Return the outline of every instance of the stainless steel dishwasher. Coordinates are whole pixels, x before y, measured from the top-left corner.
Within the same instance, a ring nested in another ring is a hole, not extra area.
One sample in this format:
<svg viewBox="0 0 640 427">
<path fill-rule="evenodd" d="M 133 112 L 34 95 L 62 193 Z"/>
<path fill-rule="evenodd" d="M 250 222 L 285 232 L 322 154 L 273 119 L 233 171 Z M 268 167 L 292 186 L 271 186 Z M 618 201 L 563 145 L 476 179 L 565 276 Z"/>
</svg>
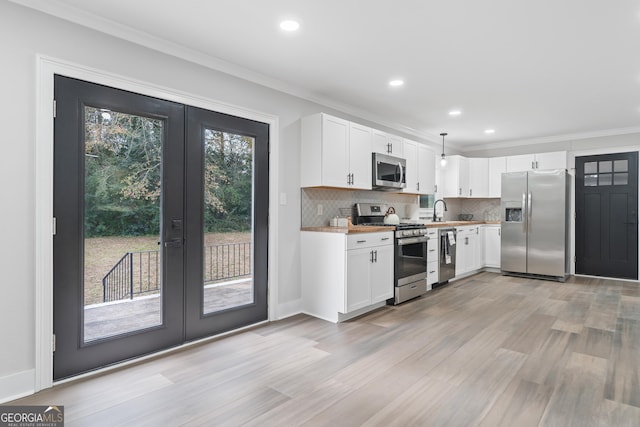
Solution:
<svg viewBox="0 0 640 427">
<path fill-rule="evenodd" d="M 455 275 L 456 251 L 456 228 L 439 228 L 439 235 L 440 248 L 439 253 L 439 278 L 437 286 L 446 284 L 448 280 L 453 278 Z"/>
</svg>

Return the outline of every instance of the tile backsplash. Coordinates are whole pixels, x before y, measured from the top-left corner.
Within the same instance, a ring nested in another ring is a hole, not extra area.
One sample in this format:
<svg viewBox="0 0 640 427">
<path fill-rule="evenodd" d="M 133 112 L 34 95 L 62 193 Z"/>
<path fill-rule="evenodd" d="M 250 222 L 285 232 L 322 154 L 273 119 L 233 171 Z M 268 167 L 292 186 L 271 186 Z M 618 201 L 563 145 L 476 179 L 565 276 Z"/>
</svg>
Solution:
<svg viewBox="0 0 640 427">
<path fill-rule="evenodd" d="M 460 214 L 473 214 L 473 219 L 476 220 L 495 221 L 500 220 L 500 199 L 492 198 L 482 199 L 471 198 L 467 199 L 458 199 L 462 201 Z"/>
<path fill-rule="evenodd" d="M 353 209 L 355 203 L 383 203 L 394 207 L 401 221 L 418 220 L 419 199 L 416 195 L 360 190 L 347 190 L 320 188 L 301 188 L 301 225 L 305 227 L 326 226 L 332 218 L 341 216 L 340 208 Z M 447 198 L 446 200 L 448 210 L 444 213 L 443 220 L 458 220 L 458 214 L 472 214 L 474 220 L 500 220 L 500 199 L 492 198 L 483 199 L 479 198 Z"/>
<path fill-rule="evenodd" d="M 304 227 L 325 226 L 329 224 L 330 219 L 340 215 L 340 208 L 353 208 L 356 203 L 383 203 L 394 207 L 401 220 L 417 217 L 418 205 L 418 196 L 414 195 L 361 190 L 348 190 L 317 188 L 301 188 L 301 225 Z"/>
</svg>

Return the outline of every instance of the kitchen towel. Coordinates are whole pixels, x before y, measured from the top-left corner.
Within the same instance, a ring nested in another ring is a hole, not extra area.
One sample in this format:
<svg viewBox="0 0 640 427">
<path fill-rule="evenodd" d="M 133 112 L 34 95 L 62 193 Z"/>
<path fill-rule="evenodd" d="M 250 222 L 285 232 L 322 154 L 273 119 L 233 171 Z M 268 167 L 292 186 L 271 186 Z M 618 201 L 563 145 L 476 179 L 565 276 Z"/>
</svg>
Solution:
<svg viewBox="0 0 640 427">
<path fill-rule="evenodd" d="M 456 244 L 455 240 L 455 236 L 453 231 L 448 231 L 450 232 L 447 232 L 449 244 L 451 245 L 455 245 Z"/>
</svg>

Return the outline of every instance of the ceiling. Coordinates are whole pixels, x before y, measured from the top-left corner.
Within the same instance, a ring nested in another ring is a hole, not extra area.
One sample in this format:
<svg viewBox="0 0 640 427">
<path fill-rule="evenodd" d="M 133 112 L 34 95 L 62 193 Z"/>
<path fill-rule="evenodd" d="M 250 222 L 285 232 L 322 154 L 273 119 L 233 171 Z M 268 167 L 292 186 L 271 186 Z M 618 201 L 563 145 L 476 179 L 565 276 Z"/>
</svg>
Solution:
<svg viewBox="0 0 640 427">
<path fill-rule="evenodd" d="M 508 0 L 405 0 L 392 2 L 388 0 L 179 0 L 11 0 L 22 4 L 228 73 L 334 107 L 352 114 L 434 142 L 442 141 L 437 134 L 448 131 L 447 143 L 464 151 L 532 142 L 550 142 L 586 137 L 640 132 L 640 0 L 542 0 L 530 1 Z M 300 30 L 288 34 L 278 27 L 285 17 L 300 21 Z M 390 87 L 387 82 L 398 77 L 406 83 L 400 87 Z M 462 112 L 457 117 L 447 114 L 454 108 Z M 493 134 L 483 132 L 491 127 Z"/>
</svg>

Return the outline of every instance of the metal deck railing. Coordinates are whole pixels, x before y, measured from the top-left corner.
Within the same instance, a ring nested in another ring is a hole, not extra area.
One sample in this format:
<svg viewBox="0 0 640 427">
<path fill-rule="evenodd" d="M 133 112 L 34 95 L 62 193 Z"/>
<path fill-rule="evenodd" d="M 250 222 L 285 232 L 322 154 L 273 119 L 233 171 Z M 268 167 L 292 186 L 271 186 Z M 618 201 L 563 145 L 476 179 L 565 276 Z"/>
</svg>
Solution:
<svg viewBox="0 0 640 427">
<path fill-rule="evenodd" d="M 127 252 L 110 270 L 102 279 L 103 293 L 103 302 L 115 301 L 158 293 L 160 289 L 161 280 L 160 271 L 160 253 L 157 249 L 150 251 L 143 251 Z M 252 246 L 249 242 L 205 246 L 204 252 L 203 279 L 205 284 L 223 280 L 241 277 L 250 275 L 252 271 L 251 263 L 252 251 Z"/>
</svg>

